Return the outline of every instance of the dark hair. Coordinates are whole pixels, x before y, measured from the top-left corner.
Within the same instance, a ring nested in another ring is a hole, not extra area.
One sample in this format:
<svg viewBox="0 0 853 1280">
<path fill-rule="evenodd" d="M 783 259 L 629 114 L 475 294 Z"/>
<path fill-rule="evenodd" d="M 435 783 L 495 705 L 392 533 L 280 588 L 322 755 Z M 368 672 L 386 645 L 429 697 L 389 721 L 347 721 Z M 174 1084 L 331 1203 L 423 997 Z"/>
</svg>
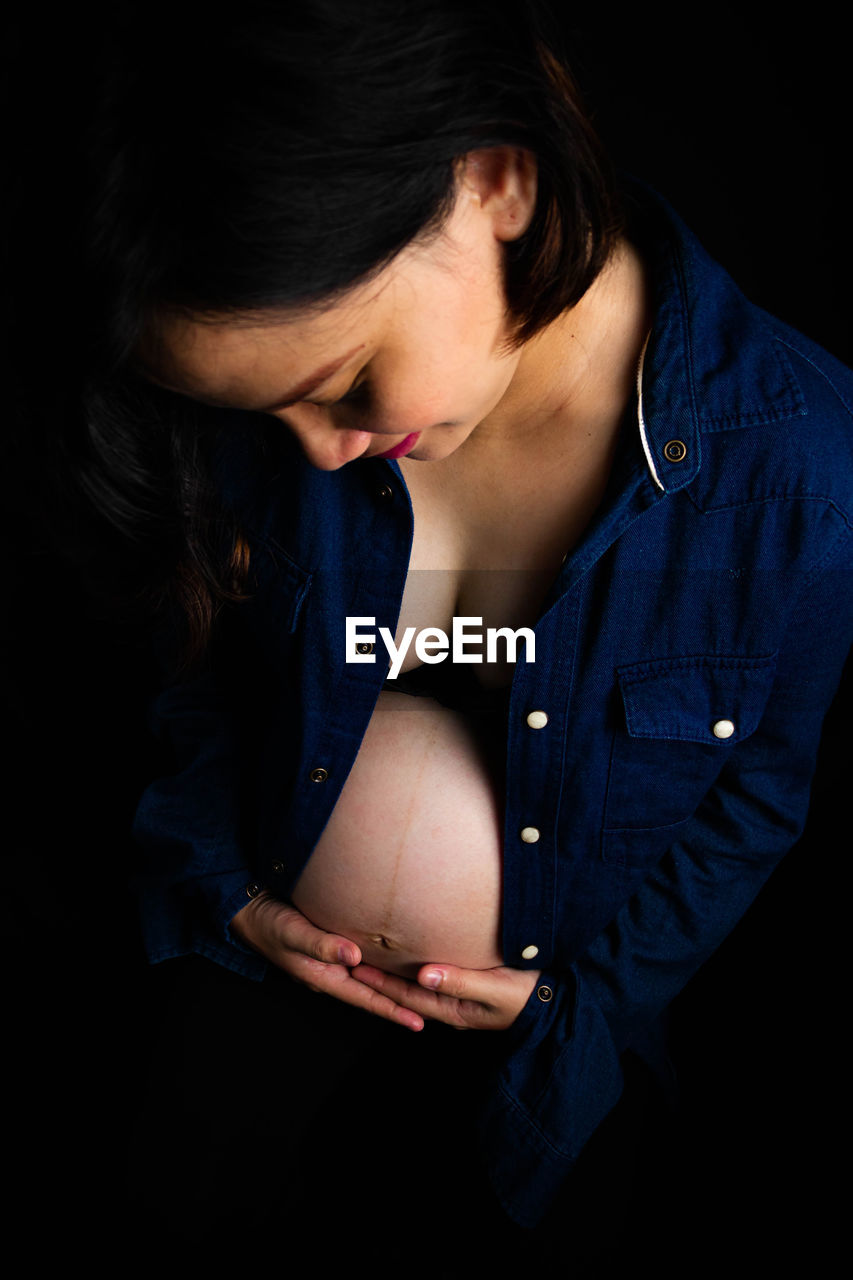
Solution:
<svg viewBox="0 0 853 1280">
<path fill-rule="evenodd" d="M 89 65 L 81 69 L 73 139 L 66 130 L 65 172 L 74 204 L 64 245 L 79 268 L 75 376 L 69 377 L 63 411 L 47 434 L 58 439 L 59 460 L 105 521 L 137 548 L 139 593 L 177 596 L 190 622 L 191 649 L 201 650 L 218 601 L 239 596 L 244 555 L 236 535 L 226 571 L 213 549 L 221 522 L 204 476 L 204 439 L 217 417 L 146 385 L 133 364 L 138 342 L 160 307 L 180 307 L 196 314 L 262 312 L 274 307 L 320 305 L 378 271 L 415 238 L 437 232 L 453 205 L 458 160 L 476 148 L 511 143 L 532 150 L 538 162 L 538 201 L 530 228 L 506 249 L 505 282 L 515 341 L 523 342 L 581 298 L 609 256 L 620 223 L 613 182 L 539 4 L 488 0 L 243 0 L 228 7 L 179 4 L 180 26 L 165 5 L 116 3 L 88 34 Z"/>
</svg>

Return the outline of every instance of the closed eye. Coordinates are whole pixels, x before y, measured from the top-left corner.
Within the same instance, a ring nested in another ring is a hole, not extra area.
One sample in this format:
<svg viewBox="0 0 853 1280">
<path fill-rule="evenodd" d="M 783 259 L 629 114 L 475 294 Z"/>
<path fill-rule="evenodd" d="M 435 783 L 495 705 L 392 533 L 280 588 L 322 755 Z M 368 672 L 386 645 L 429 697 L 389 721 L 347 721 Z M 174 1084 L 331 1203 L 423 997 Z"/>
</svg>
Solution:
<svg viewBox="0 0 853 1280">
<path fill-rule="evenodd" d="M 355 381 L 345 393 L 332 403 L 335 405 L 341 404 L 360 403 L 369 399 L 369 386 L 367 378 Z"/>
<path fill-rule="evenodd" d="M 355 380 L 343 394 L 332 400 L 306 398 L 300 403 L 313 406 L 327 410 L 342 405 L 348 405 L 363 406 L 369 401 L 370 397 L 369 381 L 365 374 L 360 373 Z"/>
</svg>

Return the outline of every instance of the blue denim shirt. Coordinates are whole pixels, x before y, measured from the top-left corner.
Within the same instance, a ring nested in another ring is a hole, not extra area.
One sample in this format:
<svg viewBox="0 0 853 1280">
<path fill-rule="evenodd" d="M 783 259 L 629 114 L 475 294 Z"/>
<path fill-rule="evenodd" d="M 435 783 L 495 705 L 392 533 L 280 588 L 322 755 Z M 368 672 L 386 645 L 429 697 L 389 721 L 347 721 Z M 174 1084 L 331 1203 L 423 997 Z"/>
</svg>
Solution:
<svg viewBox="0 0 853 1280">
<path fill-rule="evenodd" d="M 665 1007 L 732 928 L 803 828 L 821 726 L 850 645 L 853 476 L 853 374 L 812 343 L 750 304 L 663 202 L 646 191 L 640 197 L 634 236 L 650 267 L 655 309 L 636 408 L 623 430 L 606 497 L 553 583 L 536 623 L 536 659 L 516 665 L 509 707 L 504 844 L 503 952 L 506 965 L 544 970 L 539 986 L 508 1033 L 502 1066 L 486 1091 L 481 1133 L 494 1189 L 519 1223 L 535 1225 L 586 1141 L 620 1096 L 620 1053 L 638 1045 Z M 274 464 L 257 465 L 239 414 L 232 417 L 218 469 L 223 496 L 236 510 L 252 546 L 253 598 L 230 612 L 231 635 L 203 676 L 164 689 L 153 714 L 172 753 L 171 772 L 147 787 L 134 826 L 144 863 L 137 880 L 146 946 L 152 962 L 194 951 L 258 980 L 266 963 L 229 933 L 229 920 L 262 886 L 285 898 L 313 851 L 353 763 L 386 673 L 386 665 L 345 663 L 344 618 L 364 615 L 395 631 L 412 540 L 413 514 L 400 467 L 392 460 L 358 460 L 333 473 L 313 469 L 288 442 Z M 548 712 L 544 728 L 527 724 L 532 710 Z M 541 833 L 533 845 L 519 836 L 531 824 Z"/>
</svg>

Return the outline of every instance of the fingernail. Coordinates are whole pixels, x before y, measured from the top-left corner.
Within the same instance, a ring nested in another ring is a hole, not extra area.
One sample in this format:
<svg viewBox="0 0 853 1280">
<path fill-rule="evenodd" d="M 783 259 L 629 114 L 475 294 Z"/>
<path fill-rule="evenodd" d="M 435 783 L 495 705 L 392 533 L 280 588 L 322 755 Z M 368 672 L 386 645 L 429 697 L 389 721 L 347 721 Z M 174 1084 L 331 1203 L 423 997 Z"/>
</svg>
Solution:
<svg viewBox="0 0 853 1280">
<path fill-rule="evenodd" d="M 437 989 L 441 984 L 443 977 L 442 971 L 432 970 L 426 973 L 421 979 L 421 984 L 430 989 Z"/>
<path fill-rule="evenodd" d="M 342 945 L 338 949 L 338 961 L 347 966 L 353 966 L 358 963 L 354 953 L 348 948 Z"/>
</svg>

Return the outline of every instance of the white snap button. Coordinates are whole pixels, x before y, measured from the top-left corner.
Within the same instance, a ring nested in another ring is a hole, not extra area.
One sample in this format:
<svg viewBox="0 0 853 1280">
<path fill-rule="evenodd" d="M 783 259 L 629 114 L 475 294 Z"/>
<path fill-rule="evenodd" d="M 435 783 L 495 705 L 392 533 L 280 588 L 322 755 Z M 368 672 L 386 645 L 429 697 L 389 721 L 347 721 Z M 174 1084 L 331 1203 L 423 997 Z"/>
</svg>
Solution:
<svg viewBox="0 0 853 1280">
<path fill-rule="evenodd" d="M 538 955 L 539 949 L 536 945 L 531 945 L 526 947 L 525 947 L 521 954 L 526 961 L 534 958 Z"/>
<path fill-rule="evenodd" d="M 726 739 L 732 736 L 735 731 L 735 727 L 732 721 L 723 718 L 715 723 L 712 730 L 715 737 L 719 739 Z"/>
<path fill-rule="evenodd" d="M 537 710 L 530 713 L 527 717 L 527 725 L 534 729 L 542 729 L 548 722 L 548 715 L 543 711 Z"/>
<path fill-rule="evenodd" d="M 536 843 L 540 838 L 540 830 L 534 827 L 526 827 L 521 830 L 520 835 L 522 841 L 526 843 Z"/>
</svg>

